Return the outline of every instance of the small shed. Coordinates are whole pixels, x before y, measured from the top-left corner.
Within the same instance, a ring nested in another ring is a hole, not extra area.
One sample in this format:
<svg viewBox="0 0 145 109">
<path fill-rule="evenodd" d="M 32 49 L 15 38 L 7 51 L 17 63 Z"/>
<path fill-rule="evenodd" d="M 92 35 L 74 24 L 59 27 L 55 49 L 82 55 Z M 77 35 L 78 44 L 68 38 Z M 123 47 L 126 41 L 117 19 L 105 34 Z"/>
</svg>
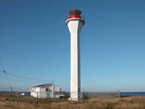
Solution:
<svg viewBox="0 0 145 109">
<path fill-rule="evenodd" d="M 41 98 L 55 98 L 53 97 L 58 98 L 61 96 L 65 96 L 61 93 L 55 94 L 55 92 L 60 92 L 61 90 L 62 89 L 58 86 L 48 83 L 49 84 L 43 84 L 31 87 L 32 88 L 28 91 L 31 91 L 31 96 Z"/>
</svg>

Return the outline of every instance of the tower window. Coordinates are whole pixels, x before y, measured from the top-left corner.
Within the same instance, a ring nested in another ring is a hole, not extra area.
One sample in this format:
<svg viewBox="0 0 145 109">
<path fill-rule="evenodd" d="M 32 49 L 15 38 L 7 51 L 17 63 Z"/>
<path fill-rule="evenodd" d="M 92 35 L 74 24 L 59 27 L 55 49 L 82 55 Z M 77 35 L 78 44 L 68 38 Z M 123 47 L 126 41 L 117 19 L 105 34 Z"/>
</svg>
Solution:
<svg viewBox="0 0 145 109">
<path fill-rule="evenodd" d="M 76 11 L 76 15 L 80 15 L 82 13 L 80 11 Z"/>
<path fill-rule="evenodd" d="M 75 15 L 74 10 L 73 12 L 72 10 L 71 15 Z"/>
</svg>

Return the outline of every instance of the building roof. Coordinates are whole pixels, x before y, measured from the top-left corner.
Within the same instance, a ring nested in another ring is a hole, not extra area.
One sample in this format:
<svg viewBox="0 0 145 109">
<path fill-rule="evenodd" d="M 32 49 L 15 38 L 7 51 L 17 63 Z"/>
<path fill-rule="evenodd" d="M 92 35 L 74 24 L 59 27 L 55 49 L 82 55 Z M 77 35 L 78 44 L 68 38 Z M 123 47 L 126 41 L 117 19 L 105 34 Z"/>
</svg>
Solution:
<svg viewBox="0 0 145 109">
<path fill-rule="evenodd" d="M 42 85 L 33 86 L 35 87 L 39 87 L 47 85 L 50 85 L 48 84 L 40 84 Z"/>
<path fill-rule="evenodd" d="M 44 86 L 52 85 L 54 84 L 48 83 L 47 84 L 43 84 L 31 87 L 29 91 L 30 91 L 34 88 L 40 87 L 40 88 Z M 57 87 L 59 87 L 58 85 Z M 56 85 L 55 84 L 55 86 L 56 86 Z M 60 88 L 61 90 L 61 87 Z"/>
<path fill-rule="evenodd" d="M 33 88 L 40 87 L 47 85 L 54 85 L 50 83 L 46 83 L 48 84 L 43 84 L 35 86 L 31 87 Z M 58 85 L 57 87 L 59 87 Z M 56 85 L 55 84 L 55 86 L 56 86 Z"/>
</svg>

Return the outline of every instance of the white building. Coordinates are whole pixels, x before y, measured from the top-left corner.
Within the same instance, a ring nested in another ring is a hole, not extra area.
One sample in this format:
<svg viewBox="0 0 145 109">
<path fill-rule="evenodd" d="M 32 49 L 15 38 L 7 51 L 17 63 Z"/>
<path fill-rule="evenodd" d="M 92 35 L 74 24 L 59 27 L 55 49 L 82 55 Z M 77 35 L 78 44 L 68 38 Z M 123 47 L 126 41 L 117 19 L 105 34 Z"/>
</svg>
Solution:
<svg viewBox="0 0 145 109">
<path fill-rule="evenodd" d="M 31 91 L 31 96 L 36 97 L 38 96 L 38 98 L 54 98 L 55 95 L 55 98 L 59 98 L 60 96 L 64 96 L 64 95 L 60 93 L 56 93 L 56 92 L 60 92 L 61 90 L 62 89 L 58 86 L 51 84 L 47 83 L 49 84 L 43 84 L 32 87 L 29 91 Z"/>
</svg>

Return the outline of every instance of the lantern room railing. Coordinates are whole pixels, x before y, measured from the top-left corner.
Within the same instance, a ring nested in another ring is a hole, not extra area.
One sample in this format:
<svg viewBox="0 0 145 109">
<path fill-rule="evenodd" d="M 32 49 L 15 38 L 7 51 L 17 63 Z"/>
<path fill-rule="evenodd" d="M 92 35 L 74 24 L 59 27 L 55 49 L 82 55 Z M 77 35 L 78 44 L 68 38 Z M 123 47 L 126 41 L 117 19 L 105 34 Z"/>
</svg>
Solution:
<svg viewBox="0 0 145 109">
<path fill-rule="evenodd" d="M 80 18 L 85 21 L 85 20 L 84 16 L 80 15 Z M 72 15 L 68 15 L 65 19 L 65 22 L 68 18 L 69 20 L 69 17 Z"/>
</svg>

